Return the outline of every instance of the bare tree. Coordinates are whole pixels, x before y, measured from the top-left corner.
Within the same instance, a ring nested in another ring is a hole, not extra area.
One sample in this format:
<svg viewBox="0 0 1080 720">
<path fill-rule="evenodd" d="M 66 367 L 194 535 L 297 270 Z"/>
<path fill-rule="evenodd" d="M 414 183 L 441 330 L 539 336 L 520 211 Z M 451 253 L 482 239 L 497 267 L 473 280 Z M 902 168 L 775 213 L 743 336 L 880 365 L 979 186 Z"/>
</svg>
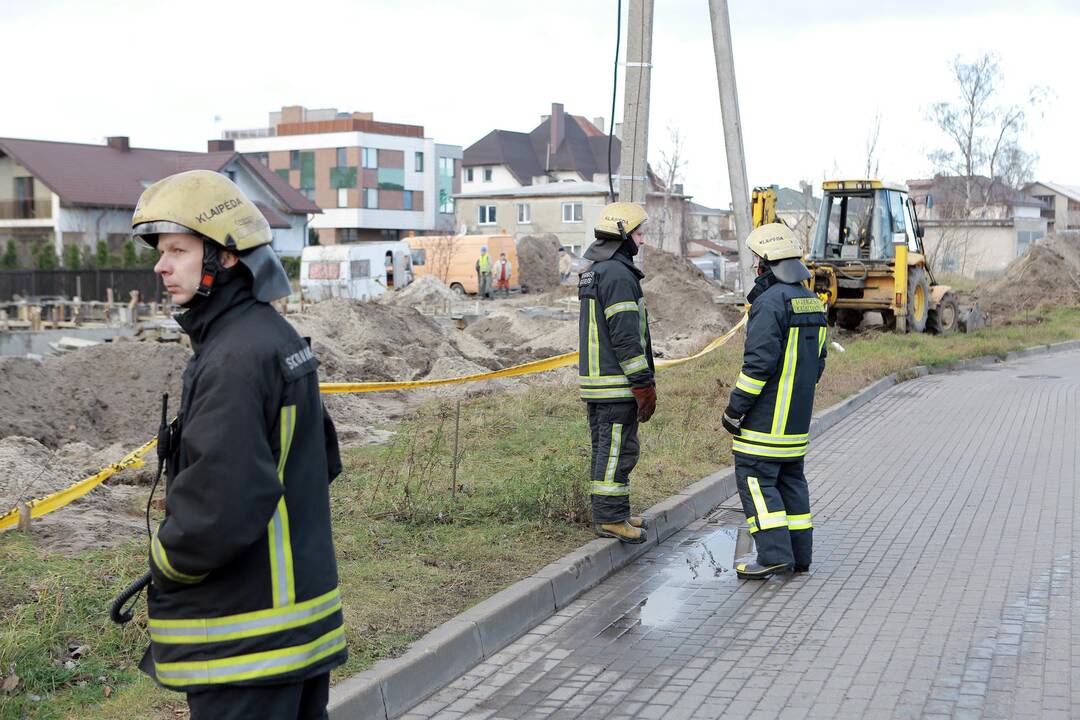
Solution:
<svg viewBox="0 0 1080 720">
<path fill-rule="evenodd" d="M 1025 102 L 1018 104 L 998 104 L 1003 78 L 996 54 L 986 53 L 969 63 L 958 56 L 952 61 L 952 69 L 958 92 L 957 97 L 950 101 L 937 102 L 929 109 L 928 118 L 946 135 L 947 145 L 932 152 L 929 157 L 936 171 L 965 178 L 964 193 L 964 212 L 969 211 L 975 203 L 988 204 L 995 183 L 1016 187 L 1030 179 L 1037 157 L 1023 150 L 1020 145 L 1021 136 L 1026 127 L 1028 112 L 1039 106 L 1046 95 L 1045 88 L 1031 87 Z M 991 182 L 982 184 L 981 191 L 974 179 L 980 175 L 986 176 Z"/>
<path fill-rule="evenodd" d="M 426 238 L 427 250 L 425 254 L 425 262 L 431 265 L 431 273 L 445 284 L 449 283 L 449 276 L 458 248 L 457 238 L 455 234 L 455 223 L 453 217 L 440 219 L 436 224 L 435 230 L 441 234 Z"/>
<path fill-rule="evenodd" d="M 677 245 L 679 254 L 686 256 L 688 243 L 684 226 L 684 214 L 685 202 L 682 197 L 674 197 L 677 184 L 681 183 L 684 169 L 688 163 L 685 156 L 685 138 L 677 127 L 668 124 L 667 129 L 668 141 L 666 146 L 660 150 L 660 159 L 657 165 L 657 176 L 662 188 L 662 203 L 658 217 L 651 217 L 646 231 L 654 240 L 655 246 L 663 248 L 667 243 L 668 235 L 673 232 L 678 232 Z"/>
<path fill-rule="evenodd" d="M 874 119 L 865 141 L 865 167 L 863 177 L 869 179 L 878 178 L 880 169 L 880 158 L 877 151 L 880 134 L 881 124 L 881 115 L 880 111 L 875 111 Z"/>
</svg>

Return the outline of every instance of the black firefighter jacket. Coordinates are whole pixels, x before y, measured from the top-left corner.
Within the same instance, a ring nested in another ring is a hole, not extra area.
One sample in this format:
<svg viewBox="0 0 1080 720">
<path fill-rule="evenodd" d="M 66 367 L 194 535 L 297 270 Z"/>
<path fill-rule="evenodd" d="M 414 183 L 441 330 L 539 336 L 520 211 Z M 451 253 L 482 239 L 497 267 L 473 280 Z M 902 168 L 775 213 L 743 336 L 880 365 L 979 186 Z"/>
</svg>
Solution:
<svg viewBox="0 0 1080 720">
<path fill-rule="evenodd" d="M 172 690 L 191 691 L 219 686 L 293 683 L 317 675 L 346 661 L 346 648 L 329 511 L 329 482 L 341 471 L 336 435 L 320 400 L 316 360 L 304 339 L 268 304 L 255 301 L 245 281 L 237 277 L 214 291 L 205 303 L 187 312 L 178 320 L 192 340 L 194 354 L 183 375 L 183 395 L 170 446 L 164 518 L 150 544 L 152 582 L 148 596 L 149 628 L 156 681 Z"/>
<path fill-rule="evenodd" d="M 634 401 L 632 387 L 646 387 L 654 384 L 654 362 L 646 308 L 640 282 L 643 275 L 625 252 L 618 251 L 610 259 L 598 261 L 579 275 L 579 374 L 580 396 L 584 401 L 604 403 Z"/>
<path fill-rule="evenodd" d="M 740 432 L 733 438 L 733 453 L 783 462 L 802 458 L 806 453 L 816 385 L 825 367 L 827 328 L 823 305 L 816 296 L 802 285 L 781 283 L 770 271 L 759 277 L 747 300 L 751 301 L 742 369 L 730 398 L 730 409 L 734 414 L 743 416 Z"/>
</svg>

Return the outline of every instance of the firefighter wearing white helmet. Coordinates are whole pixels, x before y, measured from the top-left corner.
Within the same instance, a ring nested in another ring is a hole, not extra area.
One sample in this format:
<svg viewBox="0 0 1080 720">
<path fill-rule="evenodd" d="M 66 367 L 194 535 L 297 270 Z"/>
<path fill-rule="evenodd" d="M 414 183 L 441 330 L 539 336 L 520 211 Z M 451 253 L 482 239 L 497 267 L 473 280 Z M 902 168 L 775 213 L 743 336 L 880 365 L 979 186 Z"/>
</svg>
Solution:
<svg viewBox="0 0 1080 720">
<path fill-rule="evenodd" d="M 133 218 L 133 232 L 161 253 L 156 267 L 180 312 L 176 319 L 190 338 L 194 352 L 183 375 L 183 392 L 177 420 L 159 435 L 159 448 L 166 460 L 165 514 L 149 545 L 148 628 L 152 646 L 140 666 L 165 688 L 187 693 L 192 719 L 226 717 L 296 718 L 325 717 L 330 669 L 344 663 L 347 655 L 330 520 L 328 484 L 341 470 L 336 433 L 320 399 L 316 358 L 308 344 L 268 302 L 288 293 L 288 281 L 271 247 L 270 229 L 256 206 L 227 177 L 208 171 L 191 171 L 165 178 L 143 192 Z"/>
<path fill-rule="evenodd" d="M 590 469 L 592 509 L 596 532 L 603 537 L 612 537 L 628 543 L 645 543 L 647 520 L 630 514 L 629 475 L 637 463 L 639 452 L 637 433 L 639 422 L 648 422 L 656 408 L 653 354 L 646 307 L 641 285 L 642 271 L 632 262 L 644 240 L 645 209 L 633 203 L 608 204 L 594 229 L 595 241 L 582 255 L 586 263 L 579 275 L 580 320 L 579 325 L 579 381 L 581 398 L 586 402 L 592 449 Z"/>
<path fill-rule="evenodd" d="M 738 489 L 757 550 L 756 560 L 736 563 L 737 574 L 743 579 L 763 579 L 779 572 L 808 572 L 812 558 L 812 517 L 803 461 L 806 452 L 816 384 L 824 371 L 826 355 L 826 318 L 822 301 L 802 284 L 812 276 L 801 260 L 804 250 L 789 228 L 780 222 L 757 227 L 747 238 L 746 245 L 757 257 L 757 279 L 747 298 L 750 305 L 742 367 L 721 422 L 731 434 Z"/>
</svg>

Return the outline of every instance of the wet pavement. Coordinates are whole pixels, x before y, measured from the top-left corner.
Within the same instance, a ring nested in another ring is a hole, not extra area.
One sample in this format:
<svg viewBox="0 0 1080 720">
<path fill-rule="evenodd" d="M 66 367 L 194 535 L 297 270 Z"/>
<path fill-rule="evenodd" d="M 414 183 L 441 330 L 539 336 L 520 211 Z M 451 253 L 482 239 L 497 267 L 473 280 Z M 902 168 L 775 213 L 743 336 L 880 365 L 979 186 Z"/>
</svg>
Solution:
<svg viewBox="0 0 1080 720">
<path fill-rule="evenodd" d="M 1073 609 L 1080 600 L 1080 492 L 1076 491 L 1080 452 L 1080 353 L 1063 353 L 965 372 L 921 378 L 895 387 L 812 442 L 809 462 L 816 557 L 810 574 L 753 582 L 736 579 L 732 561 L 750 548 L 736 497 L 642 557 L 404 716 L 416 718 L 945 718 L 1080 717 L 1080 620 L 1073 622 Z"/>
</svg>

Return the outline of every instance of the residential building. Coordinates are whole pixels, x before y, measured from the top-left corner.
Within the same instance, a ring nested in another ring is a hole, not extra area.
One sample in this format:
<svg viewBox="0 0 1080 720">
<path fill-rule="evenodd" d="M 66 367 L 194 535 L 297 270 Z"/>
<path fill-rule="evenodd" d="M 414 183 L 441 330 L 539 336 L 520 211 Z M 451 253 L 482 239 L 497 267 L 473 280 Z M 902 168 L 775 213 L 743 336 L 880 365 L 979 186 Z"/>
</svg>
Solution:
<svg viewBox="0 0 1080 720">
<path fill-rule="evenodd" d="M 690 245 L 689 254 L 693 255 L 712 248 L 708 245 L 700 245 L 698 250 L 693 246 L 701 241 L 706 241 L 711 244 L 718 244 L 735 248 L 735 237 L 733 212 L 729 209 L 723 209 L 711 208 L 691 201 L 686 204 L 686 235 Z"/>
<path fill-rule="evenodd" d="M 1043 214 L 1047 204 L 1032 196 L 985 177 L 937 176 L 931 179 L 908 180 L 909 196 L 915 204 L 917 217 L 925 233 L 923 240 L 928 260 L 933 270 L 939 273 L 950 273 L 973 277 L 982 277 L 998 274 L 1017 257 L 1023 254 L 1031 243 L 1044 238 L 1049 220 Z"/>
<path fill-rule="evenodd" d="M 460 188 L 459 172 L 462 153 L 460 146 L 440 144 L 424 136 L 424 127 L 376 121 L 372 113 L 340 113 L 334 108 L 318 109 L 290 106 L 269 114 L 268 128 L 226 131 L 225 137 L 234 141 L 238 151 L 266 166 L 322 208 L 323 213 L 311 221 L 321 244 L 397 240 L 409 232 L 454 232 L 454 195 Z"/>
<path fill-rule="evenodd" d="M 1047 219 L 1047 232 L 1074 230 L 1080 229 L 1080 186 L 1072 186 L 1049 182 L 1035 182 L 1027 184 L 1024 188 L 1024 192 L 1043 202 L 1045 206 L 1040 213 Z"/>
<path fill-rule="evenodd" d="M 320 209 L 263 165 L 252 162 L 232 150 L 228 142 L 211 141 L 208 153 L 130 147 L 128 137 L 109 137 L 105 145 L 97 145 L 8 138 L 0 138 L 0 248 L 12 239 L 24 263 L 38 243 L 51 243 L 59 257 L 65 245 L 78 245 L 93 251 L 99 241 L 105 241 L 111 252 L 118 252 L 130 236 L 132 213 L 142 191 L 156 181 L 174 173 L 200 168 L 226 174 L 255 202 L 273 229 L 273 248 L 281 255 L 298 256 L 306 242 L 308 217 Z"/>
<path fill-rule="evenodd" d="M 471 233 L 505 232 L 515 237 L 554 233 L 563 245 L 577 254 L 593 240 L 592 228 L 609 199 L 608 158 L 610 137 L 601 129 L 605 122 L 565 113 L 562 103 L 553 103 L 550 115 L 542 116 L 540 124 L 527 133 L 495 129 L 463 151 L 461 190 L 456 196 L 458 224 Z M 647 243 L 677 253 L 685 252 L 684 222 L 688 198 L 677 185 L 668 191 L 650 170 L 645 206 L 651 220 L 646 225 Z M 617 196 L 621 144 L 617 136 L 610 139 L 611 173 Z"/>
<path fill-rule="evenodd" d="M 821 198 L 814 196 L 812 185 L 802 180 L 799 191 L 788 187 L 777 187 L 776 211 L 777 217 L 792 229 L 808 251 L 815 228 L 817 218 L 821 204 Z"/>
</svg>

